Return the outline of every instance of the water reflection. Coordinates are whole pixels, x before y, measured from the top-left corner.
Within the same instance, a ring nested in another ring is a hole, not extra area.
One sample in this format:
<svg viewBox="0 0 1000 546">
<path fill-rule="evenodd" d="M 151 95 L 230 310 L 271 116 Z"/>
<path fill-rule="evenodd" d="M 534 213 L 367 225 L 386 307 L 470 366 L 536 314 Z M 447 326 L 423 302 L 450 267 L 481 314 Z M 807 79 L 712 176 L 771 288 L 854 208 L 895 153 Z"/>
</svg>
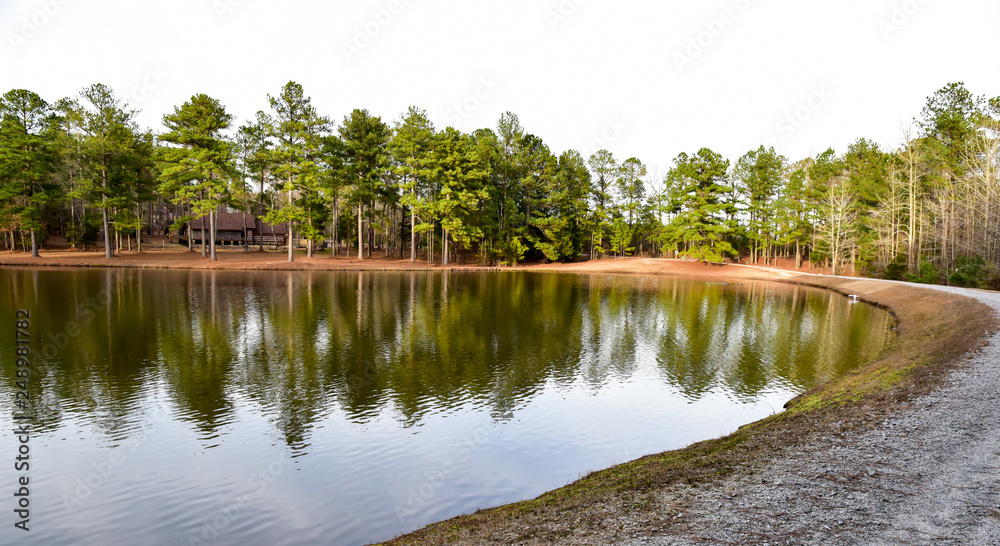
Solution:
<svg viewBox="0 0 1000 546">
<path fill-rule="evenodd" d="M 630 378 L 644 358 L 654 357 L 664 379 L 693 401 L 720 387 L 738 399 L 751 400 L 774 383 L 805 389 L 875 357 L 881 349 L 889 316 L 865 305 L 850 305 L 839 295 L 805 288 L 757 283 L 736 286 L 680 280 L 597 276 L 583 277 L 513 273 L 247 273 L 108 270 L 101 272 L 4 271 L 10 302 L 33 307 L 36 331 L 45 332 L 39 381 L 45 385 L 40 417 L 45 429 L 55 426 L 66 406 L 90 414 L 95 426 L 117 440 L 127 435 L 125 416 L 139 413 L 147 376 L 162 375 L 179 417 L 193 425 L 201 438 L 213 438 L 234 421 L 233 394 L 238 391 L 267 411 L 291 448 L 303 447 L 316 421 L 338 406 L 353 423 L 365 423 L 389 410 L 406 427 L 416 426 L 427 413 L 448 411 L 471 400 L 490 409 L 498 419 L 508 418 L 550 381 L 564 384 L 582 378 L 595 389 Z"/>
<path fill-rule="evenodd" d="M 758 416 L 740 408 L 774 397 L 786 398 L 876 357 L 887 339 L 889 314 L 825 291 L 763 283 L 730 285 L 665 278 L 542 275 L 523 273 L 384 273 L 1 270 L 4 309 L 31 308 L 36 364 L 32 382 L 37 431 L 53 445 L 73 441 L 84 447 L 119 449 L 142 437 L 162 455 L 183 459 L 220 451 L 220 464 L 240 475 L 278 450 L 292 459 L 313 457 L 325 469 L 310 472 L 314 496 L 337 486 L 351 520 L 312 522 L 315 528 L 350 526 L 337 541 L 358 543 L 412 528 L 432 519 L 536 493 L 536 486 L 558 487 L 581 472 L 609 463 L 625 444 L 646 451 L 680 446 L 660 439 L 605 439 L 626 433 L 643 438 L 642 429 L 683 421 L 683 429 L 662 434 L 681 444 L 722 432 L 711 427 L 737 425 Z M 412 520 L 394 522 L 391 500 L 407 497 L 393 486 L 393 472 L 412 467 L 417 475 L 440 459 L 440 446 L 454 446 L 468 430 L 457 426 L 478 413 L 488 418 L 498 453 L 527 453 L 534 460 L 551 456 L 554 467 L 508 470 L 489 449 L 452 484 L 457 492 Z M 185 467 L 166 464 L 157 481 L 145 475 L 142 488 L 175 481 Z M 682 418 L 666 413 L 670 397 L 680 397 L 698 411 Z M 256 534 L 269 525 L 286 534 L 279 513 L 265 513 L 253 528 Z M 484 496 L 480 475 L 493 472 L 510 482 L 487 485 L 505 492 Z M 118 485 L 111 505 L 130 506 L 138 491 Z M 1 382 L 0 395 L 8 421 L 12 410 L 12 380 Z M 185 520 L 184 504 L 171 497 L 169 517 Z M 0 331 L 13 332 L 13 312 L 0 315 Z M 5 378 L 14 378 L 14 363 L 8 358 L 1 365 Z M 715 421 L 724 397 L 733 401 L 729 413 Z M 0 352 L 12 354 L 10 336 L 0 339 Z M 247 447 L 264 435 L 276 446 Z M 368 521 L 353 515 L 357 509 L 379 515 Z M 218 484 L 219 491 L 238 491 L 228 482 Z M 186 496 L 194 485 L 175 484 Z M 74 475 L 66 475 L 64 488 L 72 488 Z M 539 482 L 538 475 L 553 476 L 551 484 Z"/>
</svg>

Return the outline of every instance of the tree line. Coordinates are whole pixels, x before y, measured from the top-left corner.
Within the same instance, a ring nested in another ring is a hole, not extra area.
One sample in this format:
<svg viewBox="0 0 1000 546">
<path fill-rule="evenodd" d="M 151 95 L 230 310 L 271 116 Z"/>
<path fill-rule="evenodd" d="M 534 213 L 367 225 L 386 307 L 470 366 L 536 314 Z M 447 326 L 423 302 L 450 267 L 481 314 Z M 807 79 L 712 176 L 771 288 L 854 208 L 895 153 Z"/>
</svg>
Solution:
<svg viewBox="0 0 1000 546">
<path fill-rule="evenodd" d="M 287 225 L 289 234 L 306 241 L 309 257 L 328 240 L 334 252 L 362 259 L 378 255 L 447 264 L 457 261 L 509 266 L 525 261 L 566 261 L 638 255 L 769 263 L 780 258 L 831 267 L 835 274 L 852 271 L 870 276 L 980 286 L 996 281 L 1000 254 L 1000 99 L 973 95 L 962 82 L 949 84 L 932 94 L 897 146 L 889 149 L 862 137 L 840 154 L 830 148 L 817 156 L 792 161 L 764 145 L 733 162 L 707 147 L 679 154 L 663 176 L 637 158 L 620 159 L 603 149 L 586 158 L 574 149 L 557 154 L 508 112 L 492 127 L 468 133 L 435 127 L 424 110 L 413 106 L 392 123 L 359 108 L 336 122 L 318 112 L 300 84 L 288 82 L 251 121 L 238 125 L 219 100 L 200 93 L 172 110 L 157 133 L 138 126 L 135 110 L 109 87 L 98 83 L 51 104 L 31 91 L 15 89 L 0 98 L 0 230 L 6 249 L 37 252 L 49 235 L 62 234 L 73 247 L 102 244 L 108 259 L 123 248 L 142 250 L 142 234 L 178 227 L 202 217 L 213 234 L 220 211 L 248 211 L 269 223 Z M 202 237 L 202 256 L 216 260 L 215 236 Z"/>
</svg>

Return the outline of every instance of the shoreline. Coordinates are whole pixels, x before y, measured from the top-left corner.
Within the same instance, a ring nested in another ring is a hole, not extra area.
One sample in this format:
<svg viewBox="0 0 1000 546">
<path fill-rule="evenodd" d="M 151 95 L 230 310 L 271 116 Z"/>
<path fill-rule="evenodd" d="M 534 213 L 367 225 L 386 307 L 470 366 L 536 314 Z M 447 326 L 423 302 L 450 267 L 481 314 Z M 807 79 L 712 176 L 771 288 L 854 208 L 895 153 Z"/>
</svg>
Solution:
<svg viewBox="0 0 1000 546">
<path fill-rule="evenodd" d="M 862 301 L 885 309 L 897 319 L 897 337 L 876 361 L 841 378 L 815 388 L 789 401 L 783 412 L 744 426 L 730 435 L 640 459 L 588 474 L 575 482 L 532 499 L 486 509 L 433 524 L 383 543 L 389 545 L 424 544 L 694 544 L 706 542 L 799 544 L 818 518 L 816 513 L 800 514 L 800 519 L 782 522 L 784 508 L 761 500 L 783 486 L 783 473 L 768 472 L 773 467 L 807 468 L 811 458 L 826 457 L 828 452 L 812 448 L 831 438 L 844 438 L 887 425 L 924 397 L 943 388 L 972 352 L 982 347 L 998 329 L 997 310 L 973 298 L 974 291 L 867 279 L 824 276 L 736 265 L 685 267 L 639 259 L 606 263 L 574 264 L 570 267 L 533 266 L 523 269 L 558 272 L 683 276 L 736 280 L 765 280 L 820 288 L 846 295 L 858 295 Z M 743 483 L 757 481 L 775 484 L 766 494 L 741 490 Z M 822 525 L 812 539 L 817 543 L 835 543 L 832 527 Z M 756 510 L 743 520 L 748 514 L 719 513 L 715 503 L 720 507 L 743 504 Z M 827 496 L 844 497 L 855 492 L 850 483 L 837 482 Z M 858 520 L 858 537 L 877 537 L 868 527 L 883 525 L 873 520 Z M 732 532 L 738 520 L 752 529 L 747 532 Z M 770 521 L 754 530 L 755 519 Z M 753 515 L 775 510 L 773 518 Z M 885 491 L 895 490 L 891 483 L 883 486 Z M 800 489 L 810 491 L 807 480 Z M 842 514 L 829 510 L 834 519 Z"/>
<path fill-rule="evenodd" d="M 202 257 L 199 251 L 192 252 L 172 244 L 174 248 L 167 250 L 126 251 L 106 260 L 102 251 L 58 250 L 42 251 L 40 258 L 33 258 L 25 252 L 0 251 L 0 267 L 67 267 L 165 269 L 241 270 L 366 271 L 477 271 L 560 270 L 603 273 L 614 272 L 628 273 L 647 272 L 654 273 L 665 264 L 673 264 L 669 271 L 661 271 L 657 274 L 685 275 L 690 274 L 715 277 L 728 275 L 721 272 L 724 267 L 746 268 L 748 275 L 770 277 L 774 275 L 815 275 L 829 271 L 818 268 L 795 271 L 793 267 L 777 267 L 741 264 L 708 265 L 689 260 L 653 258 L 605 258 L 587 262 L 538 264 L 529 263 L 511 267 L 482 266 L 473 264 L 428 264 L 423 258 L 411 263 L 408 259 L 376 257 L 359 260 L 355 258 L 333 257 L 328 252 L 309 258 L 301 251 L 296 252 L 295 262 L 287 262 L 287 253 L 271 251 L 247 251 L 227 249 L 218 251 L 219 260 L 214 262 Z M 644 265 L 637 268 L 637 261 Z"/>
<path fill-rule="evenodd" d="M 609 259 L 572 264 L 550 264 L 500 268 L 414 265 L 407 260 L 334 260 L 327 256 L 282 263 L 282 254 L 224 251 L 216 264 L 201 258 L 199 252 L 152 251 L 105 260 L 103 254 L 48 251 L 39 260 L 23 254 L 0 253 L 0 267 L 105 267 L 159 269 L 314 271 L 523 271 L 586 274 L 606 274 L 773 281 L 826 289 L 846 295 L 858 295 L 863 301 L 888 310 L 897 320 L 897 337 L 876 361 L 859 370 L 800 395 L 785 405 L 786 411 L 744 426 L 730 435 L 643 458 L 592 473 L 572 483 L 532 499 L 491 508 L 439 522 L 398 537 L 385 544 L 603 544 L 653 540 L 677 541 L 732 540 L 728 519 L 721 522 L 715 504 L 751 503 L 757 498 L 742 492 L 744 482 L 776 479 L 767 473 L 805 452 L 831 438 L 847 438 L 891 424 L 918 400 L 947 386 L 949 377 L 1000 328 L 995 307 L 976 300 L 976 292 L 869 279 L 836 277 L 738 264 L 708 265 L 692 262 L 645 258 Z M 854 490 L 842 484 L 841 495 Z"/>
</svg>

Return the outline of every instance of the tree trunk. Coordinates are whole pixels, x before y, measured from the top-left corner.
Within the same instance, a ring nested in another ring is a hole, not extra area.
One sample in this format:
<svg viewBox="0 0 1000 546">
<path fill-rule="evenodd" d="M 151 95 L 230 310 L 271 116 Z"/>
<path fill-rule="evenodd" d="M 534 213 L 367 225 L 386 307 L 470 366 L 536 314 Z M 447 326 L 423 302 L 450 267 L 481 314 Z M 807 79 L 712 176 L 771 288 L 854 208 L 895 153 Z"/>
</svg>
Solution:
<svg viewBox="0 0 1000 546">
<path fill-rule="evenodd" d="M 449 266 L 449 259 L 448 236 L 448 231 L 443 229 L 443 243 L 442 266 Z"/>
<path fill-rule="evenodd" d="M 102 218 L 105 237 L 105 255 L 106 259 L 111 259 L 114 255 L 114 250 L 112 246 L 110 231 L 110 226 L 106 202 L 107 198 L 106 193 L 102 191 Z M 102 187 L 105 191 L 107 187 L 107 171 L 102 169 Z"/>
<path fill-rule="evenodd" d="M 294 262 L 294 249 L 293 244 L 294 236 L 292 224 L 289 220 L 287 225 L 288 231 L 288 246 L 288 262 Z"/>
<path fill-rule="evenodd" d="M 363 260 L 363 232 L 363 210 L 362 205 L 363 204 L 359 203 L 358 208 L 358 253 L 357 257 L 359 260 Z"/>
<path fill-rule="evenodd" d="M 107 208 L 102 207 L 103 224 L 105 244 L 105 254 L 106 259 L 111 259 L 114 255 L 114 248 L 112 245 L 110 230 L 110 226 Z"/>
<path fill-rule="evenodd" d="M 263 169 L 260 174 L 260 192 L 259 199 L 258 216 L 257 220 L 259 220 L 261 224 L 261 232 L 257 235 L 260 237 L 259 242 L 259 252 L 264 252 L 263 233 L 264 199 L 264 183 L 265 173 Z M 273 234 L 273 227 L 272 229 L 272 236 Z"/>
<path fill-rule="evenodd" d="M 217 213 L 213 211 L 209 214 L 210 226 L 210 239 L 209 243 L 210 247 L 211 261 L 217 261 L 216 242 L 217 227 L 216 222 L 216 217 Z"/>
<path fill-rule="evenodd" d="M 369 220 L 369 224 L 368 253 L 368 259 L 372 258 L 374 248 L 375 234 L 374 218 Z"/>
<path fill-rule="evenodd" d="M 75 210 L 75 199 L 71 198 L 70 201 L 71 206 L 70 211 L 71 215 L 70 224 L 75 232 L 76 231 Z M 76 248 L 76 240 L 78 237 L 77 235 L 70 244 L 71 248 Z"/>
<path fill-rule="evenodd" d="M 40 257 L 39 255 L 36 235 L 36 231 L 33 227 L 31 230 L 31 255 L 34 259 Z"/>
<path fill-rule="evenodd" d="M 338 200 L 335 196 L 333 203 L 333 223 L 332 236 L 333 242 L 332 257 L 336 258 L 339 253 L 339 213 Z"/>
<path fill-rule="evenodd" d="M 142 222 L 139 222 L 135 227 L 135 241 L 136 247 L 139 251 L 139 254 L 142 254 Z M 135 214 L 136 218 L 142 218 L 142 205 L 135 205 Z M 150 209 L 149 218 L 149 225 L 153 225 L 153 214 L 152 209 Z"/>
</svg>

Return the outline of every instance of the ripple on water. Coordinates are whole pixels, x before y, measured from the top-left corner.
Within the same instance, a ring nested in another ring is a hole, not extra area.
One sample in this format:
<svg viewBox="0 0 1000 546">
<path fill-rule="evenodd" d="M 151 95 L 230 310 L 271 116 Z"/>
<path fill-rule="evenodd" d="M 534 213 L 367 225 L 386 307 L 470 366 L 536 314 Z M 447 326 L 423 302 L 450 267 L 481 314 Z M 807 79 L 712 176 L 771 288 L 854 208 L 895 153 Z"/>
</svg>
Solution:
<svg viewBox="0 0 1000 546">
<path fill-rule="evenodd" d="M 461 513 L 533 496 L 571 482 L 589 471 L 725 433 L 768 414 L 817 379 L 847 368 L 819 364 L 840 359 L 853 365 L 870 352 L 859 333 L 878 328 L 878 318 L 857 318 L 868 310 L 855 306 L 850 317 L 808 291 L 712 286 L 665 278 L 648 283 L 620 278 L 521 275 L 449 275 L 444 304 L 442 275 L 313 273 L 125 272 L 87 271 L 54 275 L 37 303 L 39 317 L 53 317 L 57 329 L 74 299 L 110 287 L 109 311 L 79 336 L 79 350 L 48 363 L 39 399 L 47 408 L 36 439 L 37 473 L 39 513 L 54 514 L 32 539 L 39 545 L 75 543 L 79 537 L 101 537 L 114 544 L 189 544 L 193 536 L 214 544 L 364 544 Z M 11 386 L 0 383 L 0 403 L 10 410 Z M 0 271 L 0 282 L 19 282 L 18 272 Z M 0 468 L 0 482 L 12 482 L 10 465 Z M 11 347 L 0 337 L 0 353 Z"/>
</svg>

